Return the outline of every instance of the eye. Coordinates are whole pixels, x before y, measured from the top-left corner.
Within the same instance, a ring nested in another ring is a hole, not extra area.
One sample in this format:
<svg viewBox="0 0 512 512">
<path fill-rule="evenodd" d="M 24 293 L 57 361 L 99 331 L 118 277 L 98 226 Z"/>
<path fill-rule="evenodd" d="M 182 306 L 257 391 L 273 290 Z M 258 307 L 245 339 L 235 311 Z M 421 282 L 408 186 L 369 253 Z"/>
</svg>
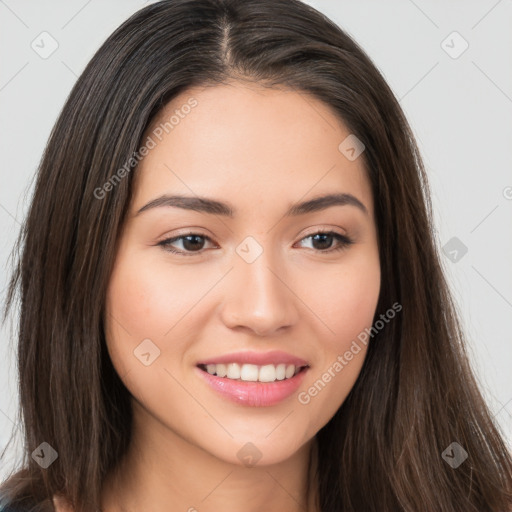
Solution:
<svg viewBox="0 0 512 512">
<path fill-rule="evenodd" d="M 331 252 L 343 250 L 355 242 L 353 240 L 345 235 L 332 231 L 319 231 L 305 237 L 300 241 L 311 239 L 312 245 L 317 245 L 312 249 L 318 249 L 318 252 Z M 339 243 L 332 248 L 334 240 L 335 240 Z"/>
<path fill-rule="evenodd" d="M 179 236 L 163 240 L 156 245 L 163 247 L 165 251 L 182 256 L 192 256 L 195 254 L 202 254 L 204 246 L 206 241 L 213 242 L 210 238 L 205 235 L 197 233 L 188 233 Z M 332 231 L 319 231 L 305 237 L 300 241 L 311 239 L 313 245 L 313 249 L 321 253 L 325 253 L 343 250 L 355 242 L 345 235 Z M 177 242 L 182 243 L 183 249 L 177 249 L 172 246 Z M 332 248 L 334 241 L 339 242 Z"/>
<path fill-rule="evenodd" d="M 189 256 L 195 253 L 200 253 L 204 245 L 205 240 L 211 241 L 210 237 L 196 233 L 187 233 L 179 236 L 161 241 L 156 245 L 162 246 L 167 251 L 178 255 Z M 171 246 L 178 241 L 182 242 L 184 250 L 178 250 Z"/>
</svg>

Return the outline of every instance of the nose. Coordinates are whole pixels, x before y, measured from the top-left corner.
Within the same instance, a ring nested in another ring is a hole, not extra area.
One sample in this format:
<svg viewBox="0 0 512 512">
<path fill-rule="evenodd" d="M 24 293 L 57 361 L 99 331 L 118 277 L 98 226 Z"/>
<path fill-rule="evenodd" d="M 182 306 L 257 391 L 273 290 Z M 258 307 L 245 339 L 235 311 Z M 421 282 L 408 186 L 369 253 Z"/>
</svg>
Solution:
<svg viewBox="0 0 512 512">
<path fill-rule="evenodd" d="M 226 289 L 226 294 L 221 313 L 223 324 L 232 329 L 247 330 L 259 336 L 271 336 L 278 331 L 294 325 L 299 317 L 298 304 L 299 300 L 294 291 L 295 286 L 290 272 L 283 271 L 284 263 L 277 264 L 276 260 L 271 258 L 270 250 L 262 253 L 255 261 L 248 263 L 235 254 L 235 267 L 230 274 L 229 284 Z"/>
</svg>

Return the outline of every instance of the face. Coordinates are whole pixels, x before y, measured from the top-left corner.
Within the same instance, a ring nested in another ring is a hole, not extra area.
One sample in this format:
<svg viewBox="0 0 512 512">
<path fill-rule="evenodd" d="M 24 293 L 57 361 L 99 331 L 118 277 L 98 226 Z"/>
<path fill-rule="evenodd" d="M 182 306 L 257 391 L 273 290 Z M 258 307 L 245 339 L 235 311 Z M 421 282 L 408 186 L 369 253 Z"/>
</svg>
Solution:
<svg viewBox="0 0 512 512">
<path fill-rule="evenodd" d="M 372 194 L 362 158 L 338 148 L 351 133 L 326 104 L 302 92 L 233 83 L 220 86 L 189 89 L 164 107 L 142 140 L 147 149 L 134 175 L 134 192 L 122 233 L 108 292 L 105 318 L 108 348 L 114 367 L 133 397 L 134 414 L 141 424 L 157 423 L 163 439 L 177 439 L 227 462 L 243 464 L 245 455 L 261 457 L 258 464 L 272 464 L 289 458 L 314 437 L 340 407 L 358 377 L 368 347 L 357 337 L 372 325 L 380 288 L 380 268 Z M 342 200 L 309 201 L 333 194 Z"/>
</svg>

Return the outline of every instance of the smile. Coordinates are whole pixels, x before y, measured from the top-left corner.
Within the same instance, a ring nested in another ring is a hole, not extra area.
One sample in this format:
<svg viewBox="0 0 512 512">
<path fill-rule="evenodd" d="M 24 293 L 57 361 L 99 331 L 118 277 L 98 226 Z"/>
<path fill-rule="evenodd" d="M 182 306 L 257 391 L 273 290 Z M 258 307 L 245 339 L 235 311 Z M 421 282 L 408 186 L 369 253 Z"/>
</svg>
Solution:
<svg viewBox="0 0 512 512">
<path fill-rule="evenodd" d="M 293 364 L 287 364 L 283 363 L 275 365 L 271 364 L 260 366 L 253 364 L 245 364 L 231 363 L 225 364 L 222 363 L 218 364 L 198 365 L 200 369 L 207 372 L 208 374 L 232 380 L 250 382 L 260 382 L 267 383 L 289 379 L 296 375 L 307 366 L 297 366 Z"/>
</svg>

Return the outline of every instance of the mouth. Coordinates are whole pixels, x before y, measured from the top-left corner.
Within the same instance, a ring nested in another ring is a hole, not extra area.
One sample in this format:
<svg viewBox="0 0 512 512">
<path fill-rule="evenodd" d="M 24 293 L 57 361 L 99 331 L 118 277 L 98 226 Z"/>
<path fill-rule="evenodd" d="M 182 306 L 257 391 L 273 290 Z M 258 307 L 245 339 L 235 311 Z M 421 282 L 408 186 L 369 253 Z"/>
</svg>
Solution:
<svg viewBox="0 0 512 512">
<path fill-rule="evenodd" d="M 229 363 L 198 364 L 197 367 L 210 375 L 225 379 L 242 382 L 250 382 L 271 383 L 279 381 L 283 381 L 291 379 L 300 373 L 305 371 L 310 366 L 306 365 L 285 364 L 285 363 L 260 365 L 250 364 L 241 364 L 233 362 Z"/>
<path fill-rule="evenodd" d="M 261 407 L 276 405 L 289 399 L 298 390 L 310 367 L 307 361 L 281 351 L 272 351 L 267 353 L 249 352 L 242 352 L 229 354 L 198 362 L 196 369 L 198 377 L 218 396 L 231 402 L 242 406 Z"/>
</svg>

